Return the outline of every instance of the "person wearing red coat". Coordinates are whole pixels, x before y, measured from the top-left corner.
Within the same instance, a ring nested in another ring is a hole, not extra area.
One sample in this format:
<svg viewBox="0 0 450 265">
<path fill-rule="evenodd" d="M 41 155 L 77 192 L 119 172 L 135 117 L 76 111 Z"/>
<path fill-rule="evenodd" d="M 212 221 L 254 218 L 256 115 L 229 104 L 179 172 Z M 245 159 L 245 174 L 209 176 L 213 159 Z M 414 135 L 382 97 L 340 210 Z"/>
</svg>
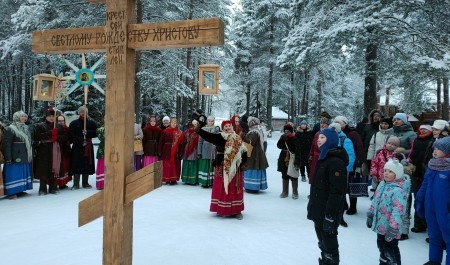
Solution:
<svg viewBox="0 0 450 265">
<path fill-rule="evenodd" d="M 159 143 L 158 148 L 158 152 L 163 163 L 163 172 L 162 181 L 166 183 L 166 184 L 175 185 L 180 178 L 181 168 L 181 159 L 184 152 L 184 134 L 178 127 L 178 121 L 175 117 L 170 120 L 170 127 L 163 131 Z"/>
</svg>

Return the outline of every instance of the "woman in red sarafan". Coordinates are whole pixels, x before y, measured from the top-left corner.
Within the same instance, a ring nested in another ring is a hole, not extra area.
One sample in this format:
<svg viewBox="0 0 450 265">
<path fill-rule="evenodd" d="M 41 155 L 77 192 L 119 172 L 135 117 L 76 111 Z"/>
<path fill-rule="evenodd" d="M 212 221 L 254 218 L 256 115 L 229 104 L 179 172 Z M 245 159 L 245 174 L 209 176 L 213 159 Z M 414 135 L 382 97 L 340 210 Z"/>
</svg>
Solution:
<svg viewBox="0 0 450 265">
<path fill-rule="evenodd" d="M 181 164 L 181 158 L 183 154 L 184 150 L 184 134 L 178 127 L 178 121 L 175 117 L 170 120 L 170 127 L 164 130 L 161 136 L 158 147 L 158 152 L 163 162 L 163 174 L 162 181 L 166 183 L 166 184 L 175 185 L 180 178 Z"/>
<path fill-rule="evenodd" d="M 220 216 L 230 216 L 239 219 L 243 218 L 241 213 L 244 209 L 243 186 L 243 174 L 240 166 L 245 162 L 246 155 L 242 155 L 246 150 L 242 143 L 241 137 L 234 132 L 231 121 L 223 121 L 221 126 L 223 131 L 218 134 L 210 133 L 204 130 L 198 130 L 199 135 L 216 146 L 217 152 L 215 160 L 215 165 L 214 178 L 211 198 L 210 211 L 215 212 Z"/>
</svg>

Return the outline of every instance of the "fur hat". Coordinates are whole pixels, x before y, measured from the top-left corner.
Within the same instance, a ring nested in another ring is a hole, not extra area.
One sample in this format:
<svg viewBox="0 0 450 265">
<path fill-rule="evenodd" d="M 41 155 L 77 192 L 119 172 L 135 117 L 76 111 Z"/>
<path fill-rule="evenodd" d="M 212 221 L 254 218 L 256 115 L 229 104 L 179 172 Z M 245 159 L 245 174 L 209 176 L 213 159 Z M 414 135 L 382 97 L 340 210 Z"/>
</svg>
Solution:
<svg viewBox="0 0 450 265">
<path fill-rule="evenodd" d="M 385 165 L 384 164 L 384 169 L 388 169 L 392 171 L 395 175 L 395 179 L 397 180 L 403 178 L 404 173 L 404 169 L 402 164 L 401 164 L 399 160 L 395 159 L 389 159 Z"/>
<path fill-rule="evenodd" d="M 445 137 L 436 140 L 433 145 L 433 149 L 437 149 L 441 151 L 446 155 L 450 155 L 450 137 Z"/>
<path fill-rule="evenodd" d="M 334 128 L 328 128 L 321 131 L 320 130 L 320 134 L 323 134 L 327 139 L 327 141 L 319 148 L 321 153 L 320 152 L 319 160 L 321 160 L 325 158 L 329 151 L 338 148 L 339 138 L 337 133 Z"/>
<path fill-rule="evenodd" d="M 251 116 L 248 119 L 248 126 L 251 127 L 258 126 L 260 123 L 259 119 L 255 117 Z"/>
<path fill-rule="evenodd" d="M 328 128 L 334 128 L 337 133 L 340 133 L 342 129 L 342 128 L 340 124 L 336 122 L 334 122 L 330 124 Z"/>
<path fill-rule="evenodd" d="M 345 124 L 346 125 L 348 125 L 348 119 L 346 117 L 342 116 L 337 116 L 335 117 L 333 122 L 341 123 L 341 122 Z"/>
<path fill-rule="evenodd" d="M 447 125 L 447 122 L 444 120 L 435 120 L 432 126 L 432 128 L 434 128 L 442 131 L 446 129 Z"/>
<path fill-rule="evenodd" d="M 285 126 L 284 124 L 283 131 L 289 130 L 287 131 L 290 131 L 292 133 L 294 130 L 293 126 L 290 124 L 286 124 Z"/>
<path fill-rule="evenodd" d="M 394 117 L 393 116 L 393 120 L 397 119 L 401 120 L 404 124 L 407 124 L 408 120 L 408 118 L 406 114 L 404 113 L 396 113 Z"/>
<path fill-rule="evenodd" d="M 170 122 L 170 118 L 168 116 L 164 116 L 162 120 L 164 122 Z"/>
</svg>

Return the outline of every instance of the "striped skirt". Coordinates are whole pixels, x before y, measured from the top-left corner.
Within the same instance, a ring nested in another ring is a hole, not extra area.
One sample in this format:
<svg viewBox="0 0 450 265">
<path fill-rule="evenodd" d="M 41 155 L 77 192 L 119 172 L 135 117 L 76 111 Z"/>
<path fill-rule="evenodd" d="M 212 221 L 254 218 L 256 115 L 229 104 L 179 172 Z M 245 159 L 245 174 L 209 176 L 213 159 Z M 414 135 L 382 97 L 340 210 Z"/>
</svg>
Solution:
<svg viewBox="0 0 450 265">
<path fill-rule="evenodd" d="M 105 169 L 104 158 L 100 158 L 97 160 L 96 175 L 96 187 L 99 191 L 100 190 L 104 189 L 104 183 Z"/>
<path fill-rule="evenodd" d="M 215 168 L 211 199 L 210 210 L 212 212 L 216 212 L 220 216 L 230 216 L 241 213 L 244 209 L 243 186 L 243 181 L 242 172 L 238 170 L 238 172 L 228 185 L 228 195 L 225 191 L 223 180 L 223 166 L 219 166 Z"/>
<path fill-rule="evenodd" d="M 31 174 L 31 167 L 30 163 L 14 163 L 10 164 L 5 164 L 3 169 L 4 187 L 4 195 L 12 195 L 29 190 L 33 189 Z"/>
<path fill-rule="evenodd" d="M 212 164 L 213 160 L 207 159 L 200 159 L 198 162 L 198 182 L 204 187 L 208 187 L 212 186 L 214 175 L 214 167 Z"/>
<path fill-rule="evenodd" d="M 198 161 L 196 160 L 183 160 L 181 178 L 182 182 L 188 184 L 194 185 L 198 184 Z"/>
<path fill-rule="evenodd" d="M 268 187 L 267 182 L 266 171 L 265 169 L 261 170 L 258 170 L 250 169 L 245 171 L 244 172 L 244 187 L 246 190 L 257 191 L 262 190 L 266 190 Z"/>
</svg>

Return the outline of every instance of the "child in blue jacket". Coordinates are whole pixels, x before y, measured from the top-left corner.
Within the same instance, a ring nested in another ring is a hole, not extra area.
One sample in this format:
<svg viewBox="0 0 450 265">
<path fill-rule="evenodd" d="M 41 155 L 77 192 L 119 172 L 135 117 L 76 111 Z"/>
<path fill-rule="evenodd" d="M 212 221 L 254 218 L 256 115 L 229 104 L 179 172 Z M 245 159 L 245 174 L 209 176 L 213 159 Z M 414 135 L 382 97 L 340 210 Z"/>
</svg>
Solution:
<svg viewBox="0 0 450 265">
<path fill-rule="evenodd" d="M 425 265 L 440 265 L 443 259 L 443 246 L 446 245 L 446 265 L 450 265 L 450 175 L 450 137 L 444 137 L 435 141 L 433 145 L 433 158 L 429 161 L 427 169 L 424 176 L 424 180 L 416 196 L 416 214 L 420 217 L 425 217 L 428 227 L 429 243 L 429 260 Z"/>
</svg>

